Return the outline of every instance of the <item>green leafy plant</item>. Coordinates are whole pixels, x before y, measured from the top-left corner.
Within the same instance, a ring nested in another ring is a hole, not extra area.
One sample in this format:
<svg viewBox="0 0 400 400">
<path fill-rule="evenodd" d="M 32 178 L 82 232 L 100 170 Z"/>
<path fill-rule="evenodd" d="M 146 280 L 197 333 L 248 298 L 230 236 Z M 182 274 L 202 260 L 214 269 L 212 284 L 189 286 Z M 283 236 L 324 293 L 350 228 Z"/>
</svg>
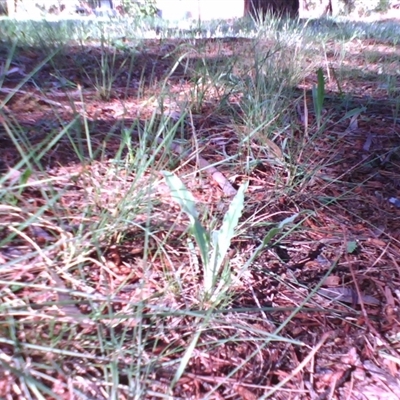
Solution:
<svg viewBox="0 0 400 400">
<path fill-rule="evenodd" d="M 312 94 L 314 107 L 318 129 L 320 128 L 321 124 L 323 108 L 325 96 L 325 81 L 323 73 L 322 68 L 319 68 L 317 72 L 317 86 L 314 85 L 312 89 Z"/>
<path fill-rule="evenodd" d="M 223 292 L 230 280 L 229 266 L 225 262 L 225 258 L 230 247 L 231 241 L 235 234 L 239 219 L 242 213 L 244 202 L 244 194 L 248 184 L 242 185 L 238 191 L 223 219 L 222 225 L 220 229 L 209 232 L 201 225 L 194 197 L 177 176 L 164 170 L 163 174 L 171 191 L 172 197 L 180 206 L 183 212 L 189 217 L 190 223 L 190 232 L 193 236 L 198 246 L 200 253 L 203 266 L 204 289 L 206 298 L 214 297 L 219 293 Z"/>
</svg>

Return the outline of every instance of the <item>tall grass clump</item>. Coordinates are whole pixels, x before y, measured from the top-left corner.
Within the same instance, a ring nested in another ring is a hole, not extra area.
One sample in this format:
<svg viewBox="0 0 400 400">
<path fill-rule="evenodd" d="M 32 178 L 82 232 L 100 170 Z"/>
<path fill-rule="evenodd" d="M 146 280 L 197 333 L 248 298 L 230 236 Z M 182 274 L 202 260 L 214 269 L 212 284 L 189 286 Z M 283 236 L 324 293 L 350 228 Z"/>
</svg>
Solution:
<svg viewBox="0 0 400 400">
<path fill-rule="evenodd" d="M 302 40 L 299 33 L 295 33 L 283 39 L 278 38 L 264 40 L 261 36 L 257 39 L 246 64 L 241 67 L 236 77 L 235 89 L 240 95 L 240 103 L 241 137 L 244 152 L 248 154 L 250 160 L 255 158 L 250 147 L 250 143 L 255 142 L 269 149 L 272 156 L 278 164 L 283 161 L 282 157 L 286 150 L 286 143 L 289 138 L 284 134 L 291 126 L 289 121 L 291 121 L 293 89 L 305 75 L 304 62 L 305 51 L 302 47 Z"/>
</svg>

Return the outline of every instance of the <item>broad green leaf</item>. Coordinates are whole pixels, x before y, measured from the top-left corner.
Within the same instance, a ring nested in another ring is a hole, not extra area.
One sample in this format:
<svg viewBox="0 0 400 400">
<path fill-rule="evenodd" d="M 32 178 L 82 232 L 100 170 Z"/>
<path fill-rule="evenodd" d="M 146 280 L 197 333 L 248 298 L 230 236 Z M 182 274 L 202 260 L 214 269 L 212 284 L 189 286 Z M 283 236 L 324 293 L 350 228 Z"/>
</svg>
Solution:
<svg viewBox="0 0 400 400">
<path fill-rule="evenodd" d="M 219 269 L 228 250 L 230 245 L 243 210 L 244 204 L 244 194 L 248 186 L 248 182 L 240 186 L 240 188 L 231 203 L 228 210 L 223 219 L 222 225 L 219 231 L 217 242 L 218 245 L 217 250 L 216 264 L 216 268 Z"/>
<path fill-rule="evenodd" d="M 178 203 L 184 212 L 194 218 L 198 218 L 198 212 L 197 212 L 195 200 L 191 192 L 187 190 L 186 186 L 183 183 L 176 175 L 167 171 L 161 171 L 170 189 L 172 198 Z"/>
<path fill-rule="evenodd" d="M 32 170 L 30 169 L 26 169 L 22 174 L 20 179 L 20 183 L 21 185 L 25 185 L 28 181 L 32 174 Z"/>
<path fill-rule="evenodd" d="M 241 215 L 243 210 L 244 202 L 244 194 L 248 186 L 248 183 L 244 183 L 239 189 L 231 203 L 228 210 L 223 219 L 223 222 L 220 230 L 212 232 L 212 243 L 213 247 L 207 273 L 208 279 L 206 289 L 211 290 L 215 285 L 217 279 L 217 275 L 221 273 L 221 267 L 229 248 Z"/>
<path fill-rule="evenodd" d="M 358 245 L 356 241 L 349 241 L 351 242 L 347 242 L 347 253 L 351 254 L 352 253 L 357 249 Z"/>
<path fill-rule="evenodd" d="M 322 68 L 319 68 L 317 72 L 317 83 L 318 81 L 317 88 L 317 101 L 319 109 L 321 112 L 323 106 L 325 95 L 325 81 L 323 73 Z"/>
<path fill-rule="evenodd" d="M 336 123 L 338 124 L 350 118 L 361 115 L 363 113 L 366 111 L 366 107 L 358 107 L 360 108 L 355 108 L 351 110 L 350 110 Z"/>
<path fill-rule="evenodd" d="M 208 233 L 200 223 L 198 219 L 195 219 L 194 222 L 193 226 L 191 228 L 191 232 L 193 235 L 199 248 L 204 268 L 207 268 L 209 256 L 209 252 L 210 242 L 209 235 Z"/>
<path fill-rule="evenodd" d="M 172 198 L 179 204 L 183 212 L 189 217 L 190 223 L 190 231 L 194 237 L 199 248 L 204 266 L 206 267 L 208 263 L 210 241 L 207 231 L 203 228 L 198 219 L 198 214 L 194 197 L 179 178 L 174 174 L 167 171 L 161 171 L 170 189 Z"/>
<path fill-rule="evenodd" d="M 287 225 L 292 224 L 299 214 L 297 213 L 292 216 L 287 218 L 286 218 L 282 221 L 275 227 L 270 229 L 270 230 L 264 238 L 262 242 L 263 247 L 267 246 L 276 235 L 281 232 L 283 228 Z"/>
<path fill-rule="evenodd" d="M 314 107 L 315 112 L 318 125 L 319 126 L 320 126 L 323 107 L 323 105 L 325 97 L 325 82 L 323 73 L 322 68 L 319 68 L 317 72 L 317 87 L 313 86 L 312 91 L 312 92 Z"/>
</svg>

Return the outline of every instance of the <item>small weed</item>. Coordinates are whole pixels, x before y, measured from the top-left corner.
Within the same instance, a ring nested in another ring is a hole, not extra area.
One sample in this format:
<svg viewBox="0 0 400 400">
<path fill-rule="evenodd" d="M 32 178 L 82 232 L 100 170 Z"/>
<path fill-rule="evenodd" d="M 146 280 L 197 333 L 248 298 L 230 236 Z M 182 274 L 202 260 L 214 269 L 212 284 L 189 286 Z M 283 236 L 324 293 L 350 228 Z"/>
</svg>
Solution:
<svg viewBox="0 0 400 400">
<path fill-rule="evenodd" d="M 215 301 L 220 295 L 226 293 L 229 289 L 231 281 L 233 280 L 231 268 L 225 259 L 235 233 L 244 205 L 244 195 L 247 185 L 242 185 L 232 201 L 228 210 L 223 219 L 222 225 L 219 230 L 208 231 L 201 225 L 194 198 L 182 183 L 179 178 L 172 174 L 167 172 L 162 172 L 170 188 L 174 200 L 178 202 L 183 212 L 190 218 L 190 231 L 197 243 L 201 256 L 203 268 L 203 275 L 205 300 Z"/>
</svg>

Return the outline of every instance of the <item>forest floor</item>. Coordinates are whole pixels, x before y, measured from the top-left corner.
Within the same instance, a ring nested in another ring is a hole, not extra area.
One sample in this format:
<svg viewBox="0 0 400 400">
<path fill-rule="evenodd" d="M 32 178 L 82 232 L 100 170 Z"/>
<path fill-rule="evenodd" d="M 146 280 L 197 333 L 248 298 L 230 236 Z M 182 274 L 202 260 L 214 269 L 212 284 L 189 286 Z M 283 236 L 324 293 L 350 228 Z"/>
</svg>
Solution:
<svg viewBox="0 0 400 400">
<path fill-rule="evenodd" d="M 0 45 L 0 59 L 4 59 L 0 95 L 0 398 L 121 399 L 145 398 L 198 399 L 400 399 L 400 82 L 400 46 L 391 40 L 372 36 L 348 39 L 329 38 L 322 42 L 305 39 L 301 46 L 261 34 L 257 39 L 188 39 L 120 40 L 112 46 L 102 46 L 96 40 L 44 49 L 39 46 Z M 190 229 L 191 221 L 175 201 L 161 171 L 175 172 L 195 199 L 201 223 L 211 235 L 219 229 L 239 186 L 248 184 L 241 213 L 221 269 L 215 272 L 212 297 L 204 293 L 206 268 Z M 294 84 L 282 71 L 301 54 L 301 67 Z M 255 61 L 261 53 L 273 74 Z M 317 73 L 318 67 L 325 75 L 323 89 Z M 218 170 L 208 175 L 209 163 Z M 323 105 L 318 97 L 318 87 L 323 95 Z"/>
</svg>

